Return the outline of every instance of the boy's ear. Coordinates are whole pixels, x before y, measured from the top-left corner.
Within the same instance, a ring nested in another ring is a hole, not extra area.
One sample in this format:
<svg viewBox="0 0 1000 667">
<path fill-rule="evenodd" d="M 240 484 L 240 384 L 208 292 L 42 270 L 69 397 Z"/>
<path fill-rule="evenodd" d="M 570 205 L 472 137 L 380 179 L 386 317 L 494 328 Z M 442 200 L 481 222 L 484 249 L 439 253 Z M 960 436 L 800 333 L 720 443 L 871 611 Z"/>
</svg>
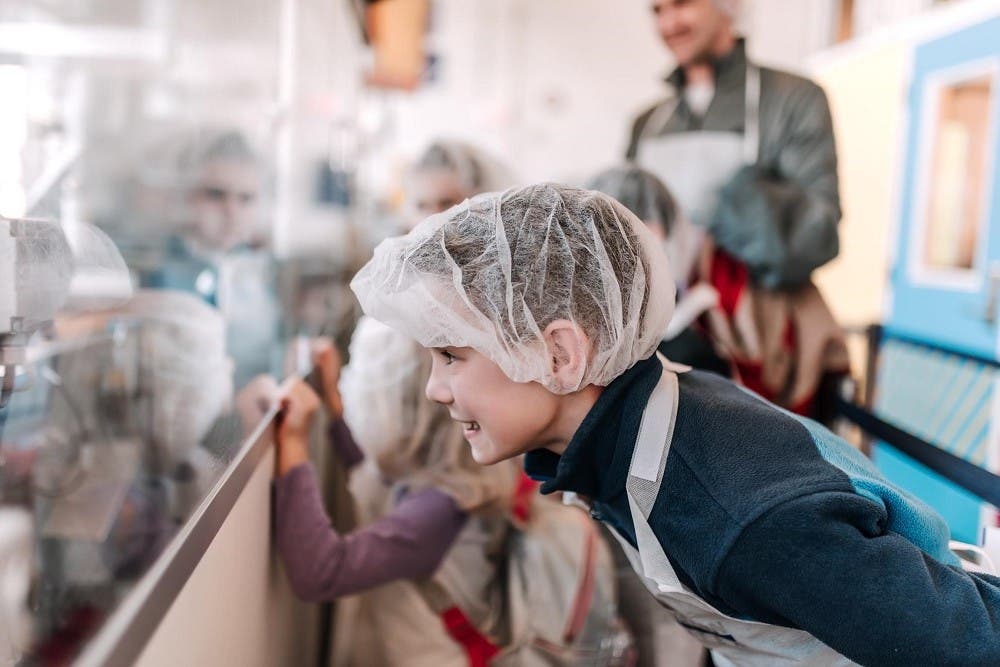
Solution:
<svg viewBox="0 0 1000 667">
<path fill-rule="evenodd" d="M 559 319 L 550 323 L 543 333 L 547 352 L 550 357 L 552 373 L 559 385 L 569 391 L 574 391 L 579 388 L 589 360 L 590 344 L 589 338 L 577 324 L 565 319 Z"/>
</svg>

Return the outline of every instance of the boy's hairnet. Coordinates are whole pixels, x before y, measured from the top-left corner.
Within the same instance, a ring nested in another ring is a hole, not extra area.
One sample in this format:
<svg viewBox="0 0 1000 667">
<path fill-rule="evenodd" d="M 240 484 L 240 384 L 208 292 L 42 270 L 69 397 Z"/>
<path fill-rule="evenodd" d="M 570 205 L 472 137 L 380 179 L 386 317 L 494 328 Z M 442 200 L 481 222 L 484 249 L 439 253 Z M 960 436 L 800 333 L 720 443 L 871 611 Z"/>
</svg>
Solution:
<svg viewBox="0 0 1000 667">
<path fill-rule="evenodd" d="M 500 161 L 481 149 L 460 141 L 452 140 L 439 140 L 428 146 L 418 159 L 413 168 L 414 173 L 437 170 L 444 170 L 452 173 L 457 177 L 463 188 L 470 196 L 484 192 L 497 191 L 507 188 L 513 183 L 513 175 Z"/>
<path fill-rule="evenodd" d="M 513 381 L 538 381 L 555 393 L 566 394 L 589 384 L 606 385 L 639 360 L 652 354 L 672 313 L 675 292 L 666 258 L 643 223 L 615 200 L 600 193 L 554 184 L 541 184 L 508 191 L 482 195 L 424 221 L 406 236 L 385 240 L 351 284 L 366 313 L 411 336 L 426 347 L 469 346 L 492 359 Z M 548 324 L 563 318 L 577 324 L 591 340 L 590 360 L 577 381 L 568 386 L 556 381 L 543 335 Z"/>
<path fill-rule="evenodd" d="M 597 190 L 606 194 L 617 200 L 647 224 L 658 224 L 666 236 L 670 235 L 674 228 L 678 213 L 677 205 L 672 195 L 660 179 L 650 172 L 635 165 L 630 164 L 607 169 L 593 178 L 588 185 L 589 189 Z"/>
</svg>

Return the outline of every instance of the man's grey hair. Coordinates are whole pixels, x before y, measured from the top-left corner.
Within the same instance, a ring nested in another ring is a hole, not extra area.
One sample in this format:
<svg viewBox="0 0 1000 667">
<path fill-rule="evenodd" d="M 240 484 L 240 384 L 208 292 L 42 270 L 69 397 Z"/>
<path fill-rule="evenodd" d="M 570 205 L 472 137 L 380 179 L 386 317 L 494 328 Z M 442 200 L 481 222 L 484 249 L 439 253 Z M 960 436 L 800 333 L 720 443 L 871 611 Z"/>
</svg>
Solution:
<svg viewBox="0 0 1000 667">
<path fill-rule="evenodd" d="M 742 3 L 741 0 L 713 0 L 714 4 L 722 11 L 735 20 L 739 17 Z"/>
</svg>

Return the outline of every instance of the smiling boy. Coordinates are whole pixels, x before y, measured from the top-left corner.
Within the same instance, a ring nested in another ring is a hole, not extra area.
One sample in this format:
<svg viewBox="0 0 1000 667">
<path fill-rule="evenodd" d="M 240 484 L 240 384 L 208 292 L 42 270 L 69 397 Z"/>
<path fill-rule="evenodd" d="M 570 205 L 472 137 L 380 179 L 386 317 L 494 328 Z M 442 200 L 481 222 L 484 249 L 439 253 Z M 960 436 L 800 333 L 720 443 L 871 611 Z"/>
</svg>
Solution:
<svg viewBox="0 0 1000 667">
<path fill-rule="evenodd" d="M 404 331 L 435 352 L 427 396 L 449 407 L 453 418 L 463 423 L 477 462 L 487 464 L 524 454 L 527 473 L 543 481 L 542 492 L 572 491 L 589 499 L 594 517 L 610 524 L 648 588 L 712 652 L 716 665 L 1000 664 L 1000 578 L 963 572 L 948 548 L 948 529 L 934 511 L 886 482 L 864 457 L 821 426 L 782 411 L 719 377 L 679 367 L 653 354 L 671 313 L 674 293 L 667 262 L 643 224 L 614 200 L 595 192 L 544 184 L 476 198 L 424 222 L 407 236 L 385 241 L 351 284 L 368 314 Z"/>
</svg>

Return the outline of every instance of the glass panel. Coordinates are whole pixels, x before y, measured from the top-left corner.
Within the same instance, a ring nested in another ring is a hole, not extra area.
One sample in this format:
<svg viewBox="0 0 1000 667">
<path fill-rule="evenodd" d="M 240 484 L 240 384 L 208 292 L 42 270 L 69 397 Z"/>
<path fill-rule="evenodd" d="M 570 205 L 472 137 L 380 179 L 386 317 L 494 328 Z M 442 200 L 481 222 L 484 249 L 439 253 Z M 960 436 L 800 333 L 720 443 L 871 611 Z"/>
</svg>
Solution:
<svg viewBox="0 0 1000 667">
<path fill-rule="evenodd" d="M 926 266 L 937 269 L 972 269 L 975 265 L 980 237 L 989 155 L 988 145 L 992 93 L 995 86 L 995 75 L 990 74 L 946 85 L 940 89 L 934 123 L 934 140 L 929 183 L 930 189 L 926 203 L 927 233 L 923 260 Z"/>
<path fill-rule="evenodd" d="M 56 323 L 56 340 L 31 346 L 29 361 L 15 369 L 23 377 L 0 414 L 0 574 L 9 590 L 19 592 L 0 601 L 2 618 L 13 624 L 0 637 L 0 664 L 68 664 L 127 595 L 191 515 L 237 453 L 245 433 L 254 425 L 234 412 L 228 392 L 211 385 L 230 384 L 231 365 L 197 374 L 183 371 L 185 332 L 125 317 L 101 315 L 60 316 Z"/>
</svg>

